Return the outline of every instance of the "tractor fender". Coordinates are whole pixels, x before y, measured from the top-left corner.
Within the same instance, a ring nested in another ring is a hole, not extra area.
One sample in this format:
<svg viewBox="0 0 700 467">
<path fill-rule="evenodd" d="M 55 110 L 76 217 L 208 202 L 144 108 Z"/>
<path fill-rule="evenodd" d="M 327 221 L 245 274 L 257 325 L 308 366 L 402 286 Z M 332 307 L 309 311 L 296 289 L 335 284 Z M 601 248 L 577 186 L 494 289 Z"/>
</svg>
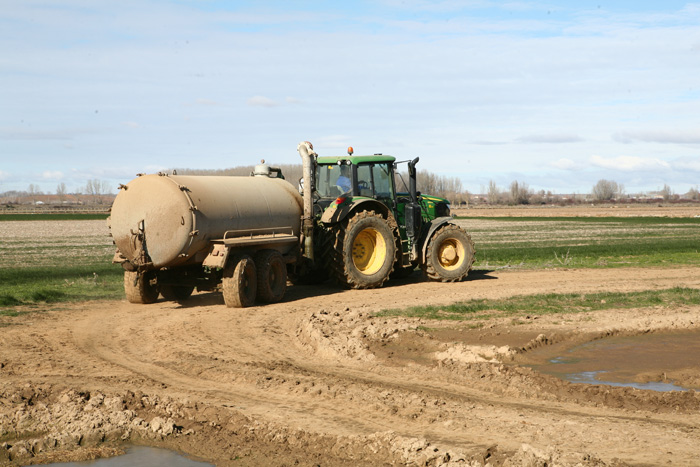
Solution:
<svg viewBox="0 0 700 467">
<path fill-rule="evenodd" d="M 393 217 L 386 205 L 371 198 L 363 198 L 361 199 L 354 199 L 347 203 L 335 204 L 331 204 L 324 212 L 321 218 L 321 222 L 325 224 L 335 224 L 340 222 L 347 218 L 353 212 L 361 210 L 372 210 L 388 219 Z"/>
<path fill-rule="evenodd" d="M 430 239 L 437 230 L 442 226 L 451 222 L 454 219 L 451 217 L 440 217 L 432 220 L 430 226 L 425 235 L 421 238 L 420 245 L 421 254 L 420 261 L 421 265 L 425 260 L 427 250 L 427 246 Z"/>
</svg>

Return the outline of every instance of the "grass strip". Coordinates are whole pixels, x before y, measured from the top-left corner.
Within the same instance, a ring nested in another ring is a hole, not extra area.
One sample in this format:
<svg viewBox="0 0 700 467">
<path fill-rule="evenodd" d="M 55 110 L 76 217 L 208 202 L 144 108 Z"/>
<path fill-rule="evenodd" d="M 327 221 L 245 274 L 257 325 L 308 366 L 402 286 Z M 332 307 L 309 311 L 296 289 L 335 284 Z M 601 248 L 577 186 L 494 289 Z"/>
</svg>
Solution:
<svg viewBox="0 0 700 467">
<path fill-rule="evenodd" d="M 46 303 L 69 302 L 100 299 L 112 299 L 123 298 L 123 270 L 111 264 L 105 263 L 71 266 L 59 266 L 48 268 L 34 267 L 30 268 L 0 269 L 0 307 L 10 307 Z"/>
<path fill-rule="evenodd" d="M 477 245 L 475 268 L 480 269 L 496 266 L 520 264 L 524 267 L 608 267 L 642 265 L 646 266 L 676 264 L 700 264 L 700 247 L 697 238 L 669 238 L 659 241 L 652 239 L 625 239 L 600 243 L 592 243 L 584 245 L 562 245 L 556 246 L 548 245 L 534 246 L 513 244 L 507 245 L 494 243 Z"/>
<path fill-rule="evenodd" d="M 455 219 L 470 220 L 478 221 L 483 220 L 507 222 L 566 222 L 589 223 L 613 223 L 631 225 L 657 225 L 680 224 L 700 224 L 700 218 L 670 217 L 533 217 L 485 217 L 455 216 Z"/>
<path fill-rule="evenodd" d="M 434 305 L 382 310 L 376 316 L 397 316 L 444 320 L 468 321 L 478 319 L 488 319 L 496 316 L 505 317 L 575 313 L 614 309 L 644 308 L 658 306 L 700 305 L 700 289 L 676 287 L 670 289 L 636 292 L 604 292 L 588 294 L 545 294 L 516 296 L 499 300 L 483 300 L 475 299 L 457 302 L 449 305 Z"/>
</svg>

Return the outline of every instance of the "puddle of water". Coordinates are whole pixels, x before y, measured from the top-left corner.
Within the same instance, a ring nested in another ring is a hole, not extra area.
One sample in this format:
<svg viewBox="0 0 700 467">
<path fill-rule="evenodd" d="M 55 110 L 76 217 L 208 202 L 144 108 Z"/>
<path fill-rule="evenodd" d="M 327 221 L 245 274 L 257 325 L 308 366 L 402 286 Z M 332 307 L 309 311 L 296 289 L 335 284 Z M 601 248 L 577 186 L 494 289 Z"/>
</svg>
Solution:
<svg viewBox="0 0 700 467">
<path fill-rule="evenodd" d="M 680 391 L 687 390 L 683 383 L 673 382 L 673 375 L 688 372 L 700 373 L 700 332 L 685 332 L 683 333 L 662 333 L 600 339 L 559 352 L 555 358 L 546 355 L 547 350 L 543 349 L 543 356 L 546 363 L 530 366 L 540 372 L 553 375 L 574 383 L 601 384 L 659 391 Z"/>
<path fill-rule="evenodd" d="M 173 451 L 163 449 L 148 447 L 135 446 L 129 448 L 125 455 L 103 459 L 80 462 L 60 463 L 48 464 L 49 466 L 64 467 L 202 467 L 209 466 L 213 467 L 213 464 L 195 461 L 187 458 Z"/>
<path fill-rule="evenodd" d="M 574 374 L 566 374 L 563 378 L 573 383 L 594 384 L 603 384 L 620 387 L 633 387 L 639 389 L 645 389 L 662 392 L 675 391 L 684 391 L 688 389 L 669 383 L 657 382 L 651 382 L 643 383 L 604 381 L 604 371 L 590 371 Z M 603 377 L 598 376 L 603 374 Z"/>
</svg>

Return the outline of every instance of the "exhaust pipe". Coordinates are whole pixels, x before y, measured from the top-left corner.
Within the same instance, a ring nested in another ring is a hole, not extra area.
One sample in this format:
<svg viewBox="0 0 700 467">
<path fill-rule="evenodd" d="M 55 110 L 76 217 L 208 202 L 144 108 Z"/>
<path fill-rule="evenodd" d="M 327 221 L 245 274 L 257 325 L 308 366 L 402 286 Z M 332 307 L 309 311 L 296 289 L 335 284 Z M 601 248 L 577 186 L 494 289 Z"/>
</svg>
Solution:
<svg viewBox="0 0 700 467">
<path fill-rule="evenodd" d="M 302 158 L 303 166 L 303 207 L 302 230 L 304 237 L 304 256 L 313 262 L 314 261 L 313 242 L 314 221 L 313 216 L 313 158 L 317 157 L 310 142 L 305 141 L 298 144 L 297 150 Z"/>
</svg>

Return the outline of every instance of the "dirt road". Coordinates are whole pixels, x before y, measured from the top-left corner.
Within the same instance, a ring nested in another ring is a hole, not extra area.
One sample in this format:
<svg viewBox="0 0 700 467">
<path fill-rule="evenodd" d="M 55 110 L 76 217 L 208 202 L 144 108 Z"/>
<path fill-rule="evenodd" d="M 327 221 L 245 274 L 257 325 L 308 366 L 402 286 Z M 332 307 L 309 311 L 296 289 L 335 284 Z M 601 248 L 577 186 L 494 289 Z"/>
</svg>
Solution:
<svg viewBox="0 0 700 467">
<path fill-rule="evenodd" d="M 0 465 L 26 464 L 113 454 L 121 442 L 171 447 L 221 465 L 562 465 L 697 465 L 700 454 L 700 395 L 694 391 L 663 393 L 618 387 L 571 384 L 521 366 L 533 348 L 611 335 L 700 328 L 700 308 L 688 306 L 679 309 L 621 310 L 528 318 L 492 318 L 479 328 L 416 319 L 372 317 L 379 309 L 480 298 L 502 298 L 520 294 L 645 290 L 682 286 L 700 288 L 700 277 L 694 268 L 679 269 L 629 269 L 478 272 L 460 284 L 425 283 L 418 274 L 378 290 L 346 291 L 333 286 L 289 288 L 284 303 L 243 309 L 227 309 L 218 293 L 199 293 L 183 304 L 164 302 L 136 306 L 125 301 L 82 303 L 3 321 L 14 325 L 0 328 Z M 674 375 L 700 387 L 698 367 Z"/>
</svg>

